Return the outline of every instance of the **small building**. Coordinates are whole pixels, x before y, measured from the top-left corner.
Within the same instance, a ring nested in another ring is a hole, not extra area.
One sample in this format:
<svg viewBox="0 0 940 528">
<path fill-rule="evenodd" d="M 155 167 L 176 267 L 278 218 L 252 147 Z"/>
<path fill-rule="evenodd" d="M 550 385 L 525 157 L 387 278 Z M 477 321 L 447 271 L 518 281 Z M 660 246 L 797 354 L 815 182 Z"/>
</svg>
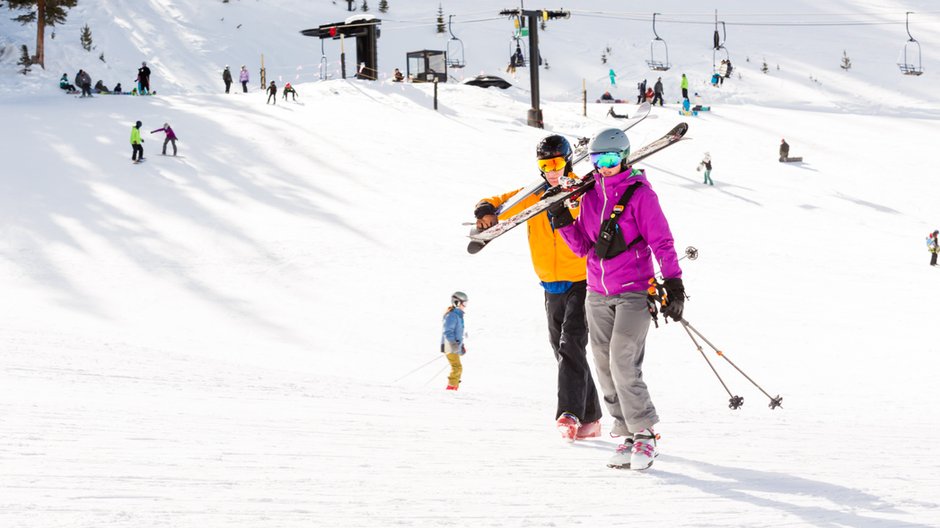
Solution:
<svg viewBox="0 0 940 528">
<path fill-rule="evenodd" d="M 447 82 L 447 67 L 446 52 L 441 50 L 421 50 L 406 53 L 407 58 L 406 77 L 409 82 Z"/>
</svg>

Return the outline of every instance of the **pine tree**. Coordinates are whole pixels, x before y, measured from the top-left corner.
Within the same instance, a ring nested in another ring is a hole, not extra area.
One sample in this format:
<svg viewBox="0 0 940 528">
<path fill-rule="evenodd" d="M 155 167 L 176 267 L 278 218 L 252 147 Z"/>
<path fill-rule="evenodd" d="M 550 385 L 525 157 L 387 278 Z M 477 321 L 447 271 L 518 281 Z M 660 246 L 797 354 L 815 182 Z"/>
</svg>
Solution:
<svg viewBox="0 0 940 528">
<path fill-rule="evenodd" d="M 769 67 L 766 62 L 766 60 L 764 60 L 761 67 L 761 71 L 766 74 L 767 73 L 769 72 Z"/>
<path fill-rule="evenodd" d="M 80 38 L 82 46 L 86 51 L 91 51 L 92 47 L 92 36 L 90 28 L 86 23 L 81 30 L 81 34 Z"/>
<path fill-rule="evenodd" d="M 601 58 L 602 64 L 606 64 L 608 59 L 607 58 L 607 54 L 603 52 Z"/>
<path fill-rule="evenodd" d="M 843 52 L 842 63 L 840 66 L 843 70 L 848 71 L 851 67 L 851 61 L 849 57 L 847 56 L 847 52 L 844 50 Z"/>
<path fill-rule="evenodd" d="M 99 60 L 103 61 L 101 62 L 106 62 L 105 59 L 103 51 L 99 56 Z"/>
<path fill-rule="evenodd" d="M 386 0 L 381 0 L 379 3 L 379 11 L 382 13 L 387 13 L 389 8 L 388 1 Z"/>
<path fill-rule="evenodd" d="M 439 4 L 439 8 L 438 13 L 436 24 L 436 33 L 441 34 L 446 33 L 446 26 L 444 20 L 444 14 L 442 4 Z"/>
<path fill-rule="evenodd" d="M 25 75 L 30 72 L 31 68 L 32 60 L 29 54 L 27 46 L 24 43 L 21 48 L 21 57 L 17 63 L 17 65 L 22 66 L 19 72 Z"/>
<path fill-rule="evenodd" d="M 44 68 L 44 43 L 45 27 L 64 23 L 67 18 L 67 10 L 75 6 L 79 0 L 7 0 L 7 4 L 10 9 L 25 10 L 27 12 L 12 19 L 25 25 L 37 22 L 37 31 L 36 54 L 31 60 L 33 64 L 38 64 Z"/>
<path fill-rule="evenodd" d="M 369 10 L 369 8 L 367 0 L 363 0 L 362 7 L 361 5 L 361 10 L 364 12 L 368 12 Z"/>
</svg>

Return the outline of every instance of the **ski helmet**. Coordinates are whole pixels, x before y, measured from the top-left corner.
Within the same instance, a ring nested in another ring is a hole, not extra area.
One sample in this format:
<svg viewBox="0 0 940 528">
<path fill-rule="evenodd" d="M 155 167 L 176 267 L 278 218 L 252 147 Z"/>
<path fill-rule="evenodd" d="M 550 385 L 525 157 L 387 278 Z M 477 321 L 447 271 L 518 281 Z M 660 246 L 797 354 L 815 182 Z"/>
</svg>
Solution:
<svg viewBox="0 0 940 528">
<path fill-rule="evenodd" d="M 609 128 L 598 132 L 592 140 L 589 146 L 589 153 L 595 153 L 616 152 L 621 154 L 625 158 L 629 157 L 630 149 L 630 143 L 628 138 L 623 130 L 615 128 Z"/>
<path fill-rule="evenodd" d="M 457 291 L 452 294 L 451 301 L 454 306 L 459 304 L 468 302 L 468 298 L 467 294 L 461 291 Z"/>
<path fill-rule="evenodd" d="M 138 129 L 139 128 L 142 126 L 142 122 L 140 121 L 136 121 L 135 125 Z"/>
<path fill-rule="evenodd" d="M 538 160 L 547 160 L 560 157 L 565 160 L 564 174 L 566 175 L 571 171 L 572 153 L 572 149 L 568 140 L 562 136 L 557 134 L 548 136 L 542 139 L 537 146 L 536 155 Z M 540 170 L 545 171 L 540 165 Z"/>
</svg>

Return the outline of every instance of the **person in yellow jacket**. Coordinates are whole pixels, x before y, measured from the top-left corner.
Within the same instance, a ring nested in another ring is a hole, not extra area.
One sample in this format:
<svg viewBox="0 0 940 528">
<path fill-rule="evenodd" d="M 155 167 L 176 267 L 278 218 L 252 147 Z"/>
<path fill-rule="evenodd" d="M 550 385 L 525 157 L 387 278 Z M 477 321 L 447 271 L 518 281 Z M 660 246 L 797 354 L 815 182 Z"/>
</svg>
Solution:
<svg viewBox="0 0 940 528">
<path fill-rule="evenodd" d="M 142 121 L 137 121 L 131 131 L 130 142 L 132 146 L 132 161 L 139 162 L 144 160 L 144 153 L 142 145 L 143 141 L 140 135 L 140 129 L 142 125 Z"/>
<path fill-rule="evenodd" d="M 575 255 L 551 225 L 548 214 L 541 214 L 527 221 L 528 237 L 533 265 L 544 289 L 545 307 L 548 322 L 550 342 L 558 364 L 556 425 L 566 441 L 600 436 L 601 407 L 586 355 L 588 338 L 585 308 L 586 286 L 586 259 Z M 561 176 L 576 177 L 572 172 L 572 148 L 566 138 L 552 134 L 541 141 L 536 150 L 539 169 L 546 182 L 542 188 L 505 211 L 496 211 L 519 191 L 515 191 L 481 200 L 474 210 L 477 228 L 483 230 L 537 202 L 546 190 L 557 185 Z"/>
</svg>

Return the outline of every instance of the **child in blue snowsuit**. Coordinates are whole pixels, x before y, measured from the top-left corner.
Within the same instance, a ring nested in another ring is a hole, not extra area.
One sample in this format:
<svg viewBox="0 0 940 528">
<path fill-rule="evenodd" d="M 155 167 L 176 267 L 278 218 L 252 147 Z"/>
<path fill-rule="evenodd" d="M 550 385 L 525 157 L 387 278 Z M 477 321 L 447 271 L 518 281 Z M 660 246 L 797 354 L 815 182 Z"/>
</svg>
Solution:
<svg viewBox="0 0 940 528">
<path fill-rule="evenodd" d="M 460 358 L 466 351 L 464 344 L 464 312 L 468 298 L 465 293 L 458 291 L 451 296 L 451 304 L 445 313 L 443 320 L 443 329 L 441 343 L 441 352 L 445 354 L 451 366 L 451 372 L 448 378 L 448 383 L 446 390 L 458 390 L 462 372 L 462 367 Z"/>
</svg>

